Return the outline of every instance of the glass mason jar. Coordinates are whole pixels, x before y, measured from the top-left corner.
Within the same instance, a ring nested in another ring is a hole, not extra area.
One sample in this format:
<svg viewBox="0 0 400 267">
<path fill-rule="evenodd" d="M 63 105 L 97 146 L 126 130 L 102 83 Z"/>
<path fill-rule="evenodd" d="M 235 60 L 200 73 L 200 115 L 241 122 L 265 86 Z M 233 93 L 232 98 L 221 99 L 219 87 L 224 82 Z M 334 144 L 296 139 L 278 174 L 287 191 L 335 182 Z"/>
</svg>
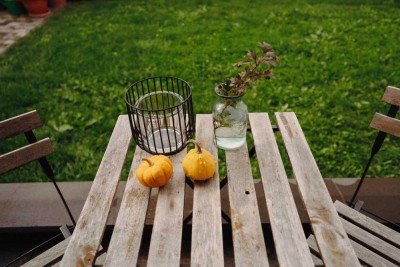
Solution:
<svg viewBox="0 0 400 267">
<path fill-rule="evenodd" d="M 217 96 L 218 94 L 218 99 L 213 108 L 213 117 L 215 138 L 217 147 L 226 150 L 233 150 L 237 149 L 243 145 L 246 141 L 247 122 L 248 112 L 246 104 L 241 99 L 244 94 L 236 96 L 225 96 L 220 94 L 216 91 Z"/>
</svg>

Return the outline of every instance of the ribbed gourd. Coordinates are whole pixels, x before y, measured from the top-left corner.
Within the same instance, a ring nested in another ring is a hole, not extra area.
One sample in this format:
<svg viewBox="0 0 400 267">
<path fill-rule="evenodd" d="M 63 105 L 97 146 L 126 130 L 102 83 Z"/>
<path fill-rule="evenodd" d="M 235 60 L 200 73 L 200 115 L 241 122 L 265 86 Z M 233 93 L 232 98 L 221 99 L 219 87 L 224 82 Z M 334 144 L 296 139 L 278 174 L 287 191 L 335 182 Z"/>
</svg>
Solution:
<svg viewBox="0 0 400 267">
<path fill-rule="evenodd" d="M 150 187 L 160 187 L 164 185 L 169 181 L 172 176 L 173 170 L 173 165 L 171 160 L 167 156 L 161 155 L 156 155 L 149 158 L 144 158 L 142 163 L 139 166 L 136 172 L 137 179 L 143 186 Z"/>
<path fill-rule="evenodd" d="M 188 177 L 195 181 L 200 180 L 206 180 L 212 178 L 215 172 L 217 164 L 215 157 L 209 152 L 205 149 L 200 147 L 200 146 L 196 141 L 192 140 L 188 140 L 188 143 L 195 143 L 196 148 L 190 150 L 184 158 L 182 162 L 182 166 L 185 173 Z"/>
</svg>

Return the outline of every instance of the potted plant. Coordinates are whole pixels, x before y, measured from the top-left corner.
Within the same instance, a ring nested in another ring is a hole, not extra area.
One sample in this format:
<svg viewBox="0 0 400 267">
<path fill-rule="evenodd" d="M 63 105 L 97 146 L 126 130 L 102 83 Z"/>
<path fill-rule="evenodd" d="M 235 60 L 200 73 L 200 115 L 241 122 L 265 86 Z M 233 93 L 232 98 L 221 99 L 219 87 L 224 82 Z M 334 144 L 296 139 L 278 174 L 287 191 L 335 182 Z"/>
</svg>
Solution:
<svg viewBox="0 0 400 267">
<path fill-rule="evenodd" d="M 56 9 L 60 9 L 66 6 L 67 2 L 67 0 L 48 0 L 48 4 L 50 8 Z"/>
<path fill-rule="evenodd" d="M 263 42 L 258 45 L 262 53 L 258 56 L 256 52 L 249 51 L 246 56 L 246 60 L 235 63 L 233 66 L 242 70 L 234 77 L 229 78 L 224 82 L 219 84 L 215 89 L 218 99 L 213 108 L 213 117 L 215 133 L 216 143 L 219 148 L 226 150 L 235 150 L 242 146 L 246 141 L 247 121 L 248 112 L 246 104 L 241 99 L 245 95 L 247 87 L 263 78 L 269 80 L 272 76 L 272 68 L 276 67 L 279 62 L 278 58 L 268 43 Z"/>
<path fill-rule="evenodd" d="M 16 0 L 2 0 L 1 2 L 7 9 L 9 13 L 9 14 L 14 15 L 20 15 L 26 13 L 26 11 L 24 7 L 21 3 L 16 2 Z"/>
<path fill-rule="evenodd" d="M 49 13 L 48 9 L 47 0 L 17 0 L 18 2 L 22 2 L 25 7 L 27 10 L 30 17 L 44 17 L 48 15 Z"/>
</svg>

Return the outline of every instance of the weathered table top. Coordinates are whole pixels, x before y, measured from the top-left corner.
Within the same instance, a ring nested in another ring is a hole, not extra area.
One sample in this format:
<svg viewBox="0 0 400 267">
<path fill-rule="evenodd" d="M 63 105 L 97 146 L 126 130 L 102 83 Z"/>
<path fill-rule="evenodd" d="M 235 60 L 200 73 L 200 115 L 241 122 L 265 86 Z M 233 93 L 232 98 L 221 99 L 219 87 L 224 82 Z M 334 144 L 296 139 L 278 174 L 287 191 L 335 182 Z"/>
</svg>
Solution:
<svg viewBox="0 0 400 267">
<path fill-rule="evenodd" d="M 280 266 L 310 266 L 314 265 L 293 197 L 275 137 L 280 134 L 289 157 L 292 167 L 325 266 L 359 266 L 359 262 L 341 223 L 319 170 L 307 143 L 295 114 L 291 112 L 275 113 L 279 133 L 274 133 L 269 116 L 265 113 L 250 113 L 249 119 L 263 185 L 277 258 Z M 81 214 L 60 266 L 89 266 L 93 264 L 103 236 L 109 214 L 132 138 L 127 115 L 122 115 L 118 119 L 104 156 Z M 236 151 L 227 151 L 226 156 L 230 212 L 235 266 L 265 266 L 269 265 L 256 196 L 247 145 Z M 181 253 L 185 183 L 185 174 L 180 166 L 186 150 L 170 157 L 174 166 L 173 178 L 159 190 L 147 262 L 148 266 L 179 266 Z M 143 158 L 150 155 L 137 147 L 134 156 L 118 216 L 106 256 L 105 266 L 136 266 L 141 242 L 151 189 L 141 186 L 135 176 L 135 171 Z M 222 228 L 220 190 L 220 179 L 218 171 L 211 180 L 194 183 L 193 208 L 190 263 L 194 266 L 224 266 L 224 248 Z M 205 148 L 217 157 L 217 149 L 214 143 L 212 115 L 196 115 L 196 139 Z"/>
</svg>

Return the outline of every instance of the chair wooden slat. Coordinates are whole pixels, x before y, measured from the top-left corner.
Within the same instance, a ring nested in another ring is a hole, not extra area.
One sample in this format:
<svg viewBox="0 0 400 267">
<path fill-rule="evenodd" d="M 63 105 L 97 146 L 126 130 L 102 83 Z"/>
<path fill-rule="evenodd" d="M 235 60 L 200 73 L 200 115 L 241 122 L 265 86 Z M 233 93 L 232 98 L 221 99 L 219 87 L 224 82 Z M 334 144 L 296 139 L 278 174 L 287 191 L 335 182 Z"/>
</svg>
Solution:
<svg viewBox="0 0 400 267">
<path fill-rule="evenodd" d="M 396 264 L 400 265 L 400 249 L 397 248 L 377 237 L 357 226 L 353 224 L 342 218 L 341 219 L 342 223 L 348 235 L 356 239 L 361 243 L 365 244 L 365 245 L 374 249 L 378 253 L 385 255 L 389 258 L 396 262 Z"/>
<path fill-rule="evenodd" d="M 259 212 L 251 168 L 247 146 L 246 144 L 236 151 L 226 151 L 226 162 L 228 178 L 228 187 L 230 206 L 230 210 L 232 230 L 235 262 L 236 266 L 269 266 Z"/>
<path fill-rule="evenodd" d="M 37 111 L 35 110 L 30 112 L 16 116 L 0 122 L 0 140 L 4 140 L 10 137 L 27 132 L 42 126 L 42 122 Z"/>
<path fill-rule="evenodd" d="M 324 264 L 320 257 L 320 254 L 319 249 L 317 243 L 315 239 L 315 236 L 311 234 L 307 239 L 307 243 L 310 249 L 311 250 L 315 253 L 313 254 L 312 254 L 313 262 L 315 266 L 324 266 Z M 319 255 L 317 256 L 315 255 Z"/>
<path fill-rule="evenodd" d="M 105 262 L 106 254 L 104 251 L 103 252 L 101 247 L 101 251 L 98 252 L 96 256 L 94 267 L 103 267 Z M 34 267 L 44 266 L 49 267 L 58 267 L 61 265 L 61 261 L 54 261 L 56 262 L 52 262 L 46 265 L 35 265 L 31 267 Z M 100 253 L 102 254 L 99 254 Z"/>
<path fill-rule="evenodd" d="M 393 135 L 397 137 L 400 137 L 400 120 L 383 115 L 379 113 L 375 113 L 375 114 L 372 121 L 371 122 L 370 127 L 371 127 L 380 131 Z"/>
<path fill-rule="evenodd" d="M 325 185 L 321 174 L 306 140 L 295 113 L 291 112 L 275 113 L 277 121 L 294 173 L 304 203 L 320 250 L 323 261 L 326 266 L 360 266 L 359 262 L 354 251 L 351 246 L 350 241 L 345 231 Z"/>
<path fill-rule="evenodd" d="M 339 201 L 335 201 L 334 204 L 339 214 L 347 219 L 352 221 L 371 232 L 378 236 L 387 240 L 400 247 L 400 233 L 399 233 L 388 227 L 351 208 Z"/>
<path fill-rule="evenodd" d="M 0 174 L 2 174 L 15 169 L 21 166 L 46 156 L 54 152 L 54 151 L 50 138 L 46 138 L 39 141 L 28 145 L 8 153 L 0 156 Z"/>
<path fill-rule="evenodd" d="M 183 158 L 186 154 L 186 150 L 184 150 L 179 153 L 170 157 L 173 163 L 173 176 L 167 184 L 159 189 L 158 197 L 149 251 L 147 266 L 180 266 L 181 246 L 182 237 L 183 215 L 184 206 L 185 184 L 185 174 L 181 166 Z"/>
<path fill-rule="evenodd" d="M 382 257 L 374 252 L 370 250 L 358 243 L 352 240 L 350 240 L 353 247 L 360 261 L 364 263 L 368 264 L 368 266 L 372 266 L 393 267 L 397 267 L 399 266 L 395 264 Z"/>
<path fill-rule="evenodd" d="M 109 246 L 106 259 L 105 266 L 136 266 L 139 254 L 140 245 L 142 237 L 151 189 L 143 186 L 139 183 L 135 174 L 136 170 L 141 163 L 143 158 L 147 158 L 151 155 L 136 146 L 135 152 L 128 179 L 126 183 L 125 190 L 111 240 Z"/>
<path fill-rule="evenodd" d="M 214 177 L 206 181 L 195 182 L 193 201 L 192 237 L 191 252 L 191 265 L 196 266 L 224 266 L 224 257 L 222 231 L 221 204 L 218 166 Z M 214 143 L 213 120 L 211 115 L 197 115 L 196 120 L 196 140 L 207 150 L 218 159 L 217 149 Z"/>
<path fill-rule="evenodd" d="M 361 262 L 368 264 L 368 266 L 392 267 L 398 266 L 384 258 L 372 251 L 364 247 L 358 243 L 352 240 L 350 240 L 351 244 L 355 251 L 357 256 Z M 316 242 L 315 237 L 314 235 L 310 235 L 307 241 L 311 249 L 319 253 L 319 249 Z"/>
<path fill-rule="evenodd" d="M 270 221 L 274 239 L 275 247 L 279 263 L 283 266 L 308 266 L 312 265 L 312 259 L 301 224 L 300 220 L 285 170 L 272 128 L 268 114 L 264 113 L 252 113 L 248 115 L 253 135 L 255 148 L 257 153 L 257 158 L 260 170 Z"/>
<path fill-rule="evenodd" d="M 388 86 L 381 100 L 392 105 L 399 106 L 400 106 L 400 89 L 392 86 Z"/>
<path fill-rule="evenodd" d="M 106 225 L 108 217 L 116 191 L 119 180 L 124 164 L 132 136 L 127 115 L 121 115 L 118 119 L 92 186 L 88 196 L 88 201 L 86 201 L 75 229 L 60 266 L 91 266 L 100 245 Z"/>
<path fill-rule="evenodd" d="M 66 249 L 70 240 L 70 236 L 66 239 L 65 239 L 54 246 L 51 249 L 47 250 L 21 266 L 22 267 L 29 267 L 46 266 L 51 263 L 55 261 L 63 256 Z"/>
<path fill-rule="evenodd" d="M 313 261 L 314 266 L 319 266 L 317 267 L 321 266 L 324 266 L 323 261 L 318 257 L 312 254 L 311 254 Z"/>
</svg>

